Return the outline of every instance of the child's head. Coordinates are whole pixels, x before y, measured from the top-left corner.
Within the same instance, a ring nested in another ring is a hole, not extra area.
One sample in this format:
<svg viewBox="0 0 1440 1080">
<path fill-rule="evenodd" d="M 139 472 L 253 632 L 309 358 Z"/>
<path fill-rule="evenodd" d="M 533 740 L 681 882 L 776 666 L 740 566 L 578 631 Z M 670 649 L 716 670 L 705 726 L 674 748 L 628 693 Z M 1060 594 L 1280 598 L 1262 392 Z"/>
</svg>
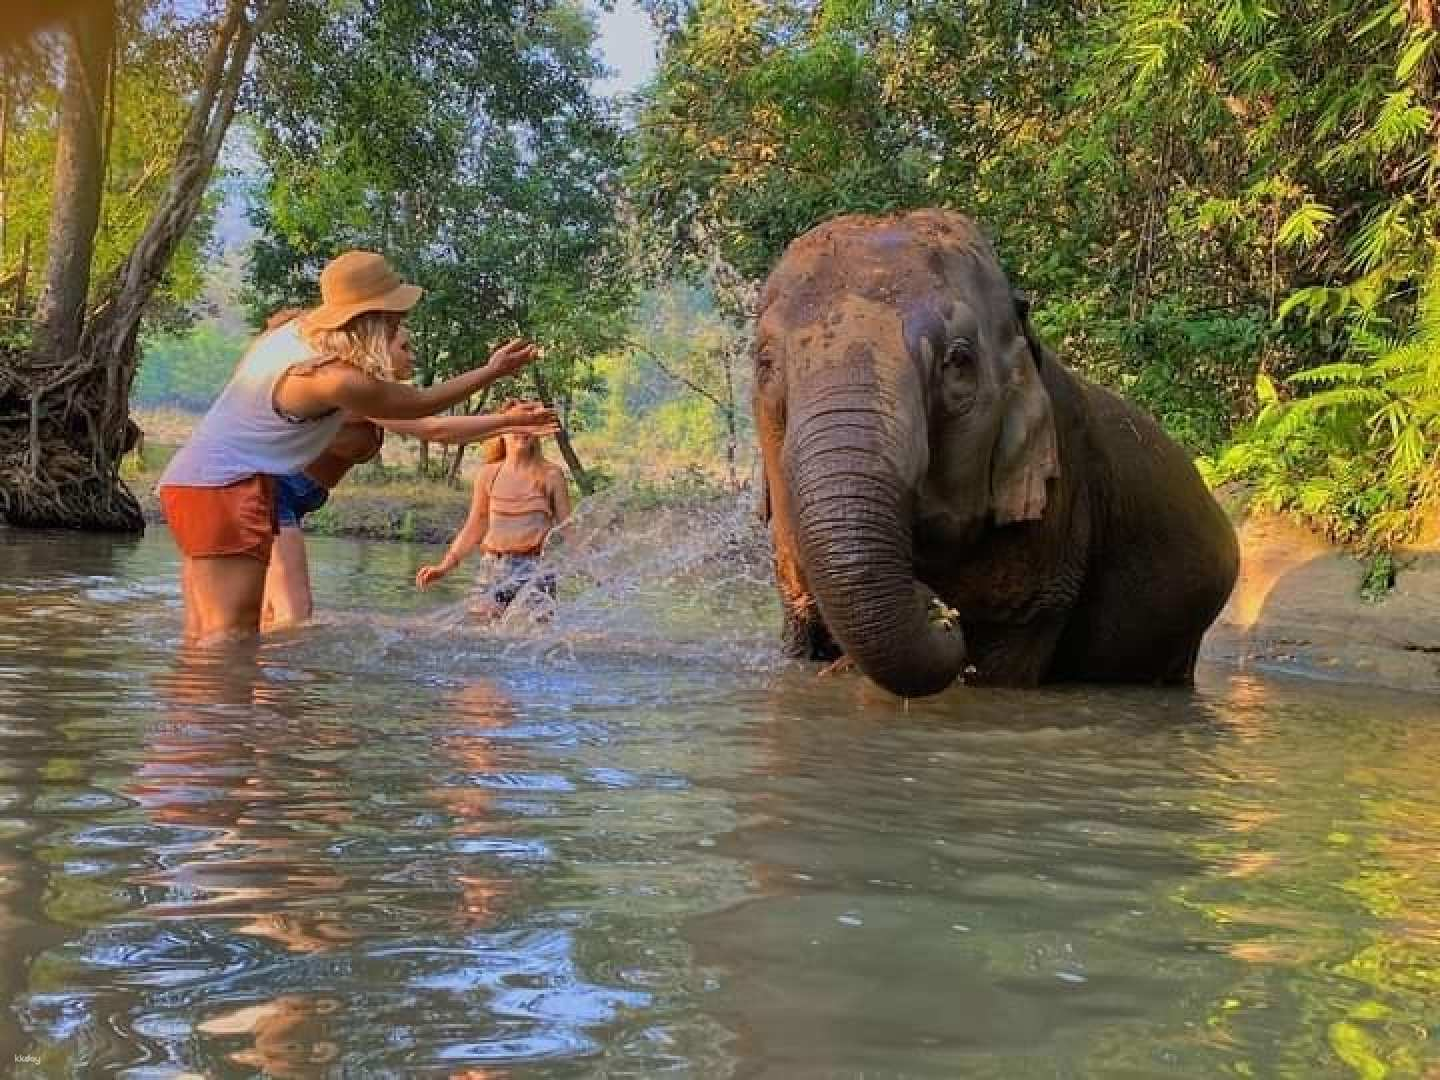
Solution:
<svg viewBox="0 0 1440 1080">
<path fill-rule="evenodd" d="M 505 460 L 508 456 L 521 457 L 543 457 L 539 438 L 533 435 L 521 434 L 506 434 L 486 441 L 484 445 L 484 459 L 487 464 L 494 464 Z M 501 415 L 528 408 L 539 407 L 541 403 L 518 399 L 509 399 L 504 403 L 499 411 Z"/>
<path fill-rule="evenodd" d="M 296 306 L 285 306 L 277 309 L 267 318 L 263 329 L 268 332 L 287 324 L 305 313 L 306 309 Z"/>
</svg>

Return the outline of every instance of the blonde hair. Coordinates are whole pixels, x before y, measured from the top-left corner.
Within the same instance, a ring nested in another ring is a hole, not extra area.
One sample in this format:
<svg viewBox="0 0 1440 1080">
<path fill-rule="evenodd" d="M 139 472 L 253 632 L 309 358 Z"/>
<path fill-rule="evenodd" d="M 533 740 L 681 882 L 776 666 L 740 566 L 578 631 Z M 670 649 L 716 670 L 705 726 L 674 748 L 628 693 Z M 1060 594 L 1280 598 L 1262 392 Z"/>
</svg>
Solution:
<svg viewBox="0 0 1440 1080">
<path fill-rule="evenodd" d="M 320 329 L 309 326 L 302 316 L 300 329 L 302 338 L 319 356 L 334 357 L 375 378 L 394 380 L 389 344 L 403 320 L 403 314 L 373 311 L 359 314 L 337 329 Z"/>
</svg>

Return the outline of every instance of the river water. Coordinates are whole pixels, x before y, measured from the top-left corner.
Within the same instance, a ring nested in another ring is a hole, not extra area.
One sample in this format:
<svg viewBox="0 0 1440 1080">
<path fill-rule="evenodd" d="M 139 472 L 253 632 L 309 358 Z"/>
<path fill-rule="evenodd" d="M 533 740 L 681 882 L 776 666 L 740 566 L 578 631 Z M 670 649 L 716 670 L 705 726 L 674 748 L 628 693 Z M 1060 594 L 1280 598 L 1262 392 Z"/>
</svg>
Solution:
<svg viewBox="0 0 1440 1080">
<path fill-rule="evenodd" d="M 821 679 L 781 663 L 764 569 L 727 522 L 670 521 L 639 537 L 604 521 L 577 547 L 556 620 L 478 631 L 465 620 L 462 583 L 419 596 L 408 583 L 433 548 L 311 539 L 321 621 L 246 650 L 181 653 L 174 546 L 159 528 L 142 540 L 0 531 L 0 1068 L 24 1076 L 657 1076 L 889 1077 L 1440 1076 L 1440 705 L 1436 701 L 1209 668 L 1193 692 L 1070 688 L 1021 693 L 962 689 L 906 706 L 853 675 Z"/>
</svg>

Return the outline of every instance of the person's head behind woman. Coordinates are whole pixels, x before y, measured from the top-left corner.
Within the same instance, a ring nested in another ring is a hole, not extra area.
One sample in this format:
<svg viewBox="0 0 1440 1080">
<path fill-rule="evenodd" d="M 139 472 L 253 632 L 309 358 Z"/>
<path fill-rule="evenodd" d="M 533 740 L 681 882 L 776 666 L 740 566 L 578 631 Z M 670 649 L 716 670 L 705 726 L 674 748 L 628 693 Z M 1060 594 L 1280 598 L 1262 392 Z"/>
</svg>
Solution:
<svg viewBox="0 0 1440 1080">
<path fill-rule="evenodd" d="M 261 331 L 267 333 L 287 324 L 306 313 L 307 309 L 299 306 L 285 306 L 275 310 L 267 318 Z"/>
</svg>

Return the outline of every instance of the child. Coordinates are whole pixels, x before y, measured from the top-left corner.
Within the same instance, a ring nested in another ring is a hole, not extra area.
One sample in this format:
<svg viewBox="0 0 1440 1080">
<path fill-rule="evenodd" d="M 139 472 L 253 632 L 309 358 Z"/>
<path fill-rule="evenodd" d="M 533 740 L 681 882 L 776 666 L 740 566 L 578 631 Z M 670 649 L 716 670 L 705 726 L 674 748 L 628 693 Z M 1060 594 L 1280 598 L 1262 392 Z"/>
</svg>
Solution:
<svg viewBox="0 0 1440 1080">
<path fill-rule="evenodd" d="M 439 564 L 421 567 L 416 576 L 417 587 L 424 589 L 453 570 L 478 544 L 485 556 L 477 581 L 482 589 L 471 611 L 485 620 L 497 618 L 534 577 L 539 555 L 551 531 L 570 516 L 570 503 L 565 472 L 545 459 L 537 436 L 515 432 L 487 446 L 487 463 L 476 474 L 469 516 Z M 555 586 L 553 576 L 546 574 L 533 584 L 553 598 Z M 502 415 L 513 415 L 532 406 L 511 402 Z"/>
</svg>

